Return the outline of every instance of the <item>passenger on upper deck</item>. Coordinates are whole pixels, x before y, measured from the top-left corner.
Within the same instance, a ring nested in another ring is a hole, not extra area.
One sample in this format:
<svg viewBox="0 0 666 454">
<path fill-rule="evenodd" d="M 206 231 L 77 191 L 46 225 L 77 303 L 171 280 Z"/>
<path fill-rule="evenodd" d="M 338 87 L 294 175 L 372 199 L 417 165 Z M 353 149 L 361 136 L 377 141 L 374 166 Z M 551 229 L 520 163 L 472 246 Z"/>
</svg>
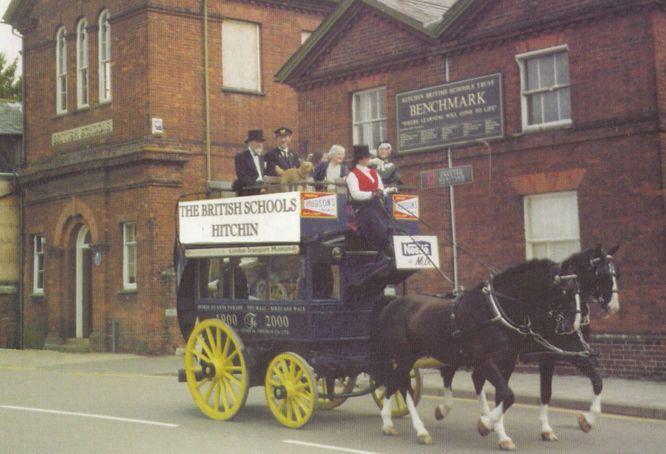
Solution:
<svg viewBox="0 0 666 454">
<path fill-rule="evenodd" d="M 333 145 L 328 152 L 328 161 L 320 162 L 314 170 L 313 175 L 314 181 L 325 181 L 329 183 L 334 183 L 337 179 L 346 177 L 349 172 L 345 165 L 343 163 L 345 156 L 345 148 L 340 145 Z M 335 192 L 336 188 L 334 184 L 330 184 L 324 189 L 330 192 Z"/>
<path fill-rule="evenodd" d="M 380 144 L 377 150 L 377 158 L 372 158 L 368 166 L 377 170 L 385 186 L 394 186 L 403 184 L 401 178 L 400 172 L 395 163 L 391 162 L 390 159 L 392 148 L 390 143 L 386 142 Z"/>
<path fill-rule="evenodd" d="M 297 154 L 289 149 L 292 137 L 292 130 L 286 127 L 280 127 L 275 130 L 275 135 L 278 145 L 276 148 L 274 148 L 267 152 L 265 157 L 266 163 L 266 175 L 273 176 L 279 176 L 276 167 L 279 166 L 283 171 L 292 168 L 298 168 L 300 165 L 300 160 Z"/>
<path fill-rule="evenodd" d="M 380 258 L 392 258 L 391 247 L 391 226 L 388 214 L 383 204 L 384 185 L 377 171 L 368 167 L 371 156 L 367 145 L 354 145 L 353 167 L 347 178 L 347 184 L 352 201 L 352 207 L 356 216 L 361 237 L 368 246 L 380 252 Z"/>
<path fill-rule="evenodd" d="M 248 146 L 245 150 L 237 154 L 234 160 L 236 175 L 237 179 L 233 183 L 232 189 L 238 191 L 240 195 L 255 195 L 261 193 L 261 188 L 243 189 L 248 187 L 262 185 L 264 181 L 264 171 L 265 165 L 263 155 L 264 138 L 262 129 L 248 130 L 248 136 L 245 142 Z"/>
</svg>

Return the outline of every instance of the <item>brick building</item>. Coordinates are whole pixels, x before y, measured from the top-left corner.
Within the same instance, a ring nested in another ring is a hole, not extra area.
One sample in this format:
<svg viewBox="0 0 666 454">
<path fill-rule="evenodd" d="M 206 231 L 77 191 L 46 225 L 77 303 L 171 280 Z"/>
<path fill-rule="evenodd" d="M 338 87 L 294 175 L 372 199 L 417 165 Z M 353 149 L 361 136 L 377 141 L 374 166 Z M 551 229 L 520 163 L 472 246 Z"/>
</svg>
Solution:
<svg viewBox="0 0 666 454">
<path fill-rule="evenodd" d="M 19 344 L 18 339 L 19 307 L 18 300 L 19 262 L 18 258 L 19 232 L 19 212 L 14 170 L 19 159 L 22 148 L 22 121 L 23 117 L 21 103 L 13 103 L 0 101 L 0 348 L 16 348 Z"/>
<path fill-rule="evenodd" d="M 472 165 L 474 182 L 454 187 L 457 240 L 477 258 L 459 251 L 458 272 L 460 283 L 467 288 L 486 278 L 489 272 L 477 259 L 502 268 L 536 256 L 560 260 L 570 253 L 602 243 L 606 248 L 621 241 L 616 260 L 621 270 L 620 291 L 622 307 L 618 316 L 604 319 L 596 310 L 593 326 L 604 372 L 634 378 L 666 378 L 666 293 L 664 269 L 664 203 L 666 91 L 666 2 L 657 0 L 457 0 L 421 1 L 375 0 L 345 0 L 277 74 L 277 79 L 297 89 L 299 102 L 299 134 L 313 149 L 367 142 L 373 148 L 386 139 L 398 150 L 397 161 L 408 184 L 419 185 L 421 171 L 446 167 L 449 142 L 454 166 Z M 436 227 L 446 274 L 453 275 L 449 188 L 421 190 L 423 219 Z M 409 282 L 410 291 L 443 292 L 451 287 L 437 278 L 424 273 Z M 438 129 L 418 129 L 421 118 L 437 123 Z M 483 108 L 492 104 L 492 115 L 485 118 Z M 495 139 L 476 140 L 484 132 Z M 468 96 L 482 91 L 482 99 Z M 455 92 L 469 97 L 456 99 Z"/>
<path fill-rule="evenodd" d="M 279 125 L 297 125 L 297 98 L 292 88 L 273 82 L 273 75 L 334 6 L 335 0 L 214 0 L 210 1 L 136 0 L 53 1 L 13 0 L 3 18 L 23 34 L 25 101 L 25 160 L 19 171 L 24 203 L 23 327 L 26 346 L 60 348 L 72 338 L 79 347 L 108 351 L 113 344 L 121 351 L 167 352 L 182 341 L 175 317 L 175 286 L 172 262 L 176 203 L 180 195 L 205 191 L 206 180 L 233 180 L 233 155 L 242 148 L 247 129 L 263 128 L 268 134 Z"/>
</svg>

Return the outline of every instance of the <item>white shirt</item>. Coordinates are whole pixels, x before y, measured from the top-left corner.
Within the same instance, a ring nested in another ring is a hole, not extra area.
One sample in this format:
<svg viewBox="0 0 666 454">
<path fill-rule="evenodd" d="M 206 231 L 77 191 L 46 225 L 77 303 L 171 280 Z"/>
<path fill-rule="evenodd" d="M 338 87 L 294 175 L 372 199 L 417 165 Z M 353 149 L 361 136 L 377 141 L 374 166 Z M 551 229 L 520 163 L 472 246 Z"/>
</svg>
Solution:
<svg viewBox="0 0 666 454">
<path fill-rule="evenodd" d="M 263 182 L 263 169 L 261 169 L 260 161 L 259 158 L 259 154 L 251 149 L 252 148 L 248 148 L 252 156 L 258 175 L 257 179 L 255 180 L 258 182 Z"/>
<path fill-rule="evenodd" d="M 359 184 L 358 179 L 354 173 L 351 171 L 347 177 L 347 185 L 351 196 L 353 200 L 360 201 L 364 201 L 372 199 L 372 192 L 368 191 L 361 191 L 359 188 Z M 357 164 L 356 167 L 358 169 L 372 181 L 375 181 L 368 167 Z M 380 176 L 377 173 L 378 183 L 378 189 L 383 190 L 384 186 Z"/>
</svg>

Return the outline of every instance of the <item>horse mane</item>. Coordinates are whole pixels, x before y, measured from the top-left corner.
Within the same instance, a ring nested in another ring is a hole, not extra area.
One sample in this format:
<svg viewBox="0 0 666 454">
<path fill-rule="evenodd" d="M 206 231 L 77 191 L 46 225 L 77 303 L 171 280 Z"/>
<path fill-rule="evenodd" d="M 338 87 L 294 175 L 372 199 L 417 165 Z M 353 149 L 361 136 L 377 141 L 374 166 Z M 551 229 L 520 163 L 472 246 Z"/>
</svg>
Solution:
<svg viewBox="0 0 666 454">
<path fill-rule="evenodd" d="M 565 271 L 570 272 L 580 268 L 582 266 L 586 266 L 593 257 L 595 252 L 596 252 L 595 248 L 590 248 L 583 251 L 575 253 L 570 256 L 563 261 L 561 267 Z"/>
<path fill-rule="evenodd" d="M 557 289 L 555 282 L 555 278 L 560 272 L 560 266 L 556 263 L 550 260 L 544 259 L 534 259 L 529 261 L 521 263 L 509 268 L 497 275 L 493 279 L 493 285 L 495 290 L 500 293 L 525 302 L 540 305 L 546 304 L 552 297 L 556 295 Z M 552 295 L 550 292 L 551 288 L 553 291 Z"/>
</svg>

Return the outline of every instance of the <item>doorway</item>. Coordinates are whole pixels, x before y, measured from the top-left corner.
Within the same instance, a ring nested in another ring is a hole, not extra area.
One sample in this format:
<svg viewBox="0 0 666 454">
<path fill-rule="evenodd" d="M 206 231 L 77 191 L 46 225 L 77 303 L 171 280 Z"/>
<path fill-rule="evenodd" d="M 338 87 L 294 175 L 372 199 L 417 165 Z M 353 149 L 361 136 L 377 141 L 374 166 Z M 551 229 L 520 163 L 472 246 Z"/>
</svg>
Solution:
<svg viewBox="0 0 666 454">
<path fill-rule="evenodd" d="M 76 313 L 75 332 L 76 338 L 88 338 L 92 331 L 92 251 L 90 245 L 91 239 L 89 230 L 86 226 L 82 226 L 77 236 L 76 247 Z"/>
</svg>

